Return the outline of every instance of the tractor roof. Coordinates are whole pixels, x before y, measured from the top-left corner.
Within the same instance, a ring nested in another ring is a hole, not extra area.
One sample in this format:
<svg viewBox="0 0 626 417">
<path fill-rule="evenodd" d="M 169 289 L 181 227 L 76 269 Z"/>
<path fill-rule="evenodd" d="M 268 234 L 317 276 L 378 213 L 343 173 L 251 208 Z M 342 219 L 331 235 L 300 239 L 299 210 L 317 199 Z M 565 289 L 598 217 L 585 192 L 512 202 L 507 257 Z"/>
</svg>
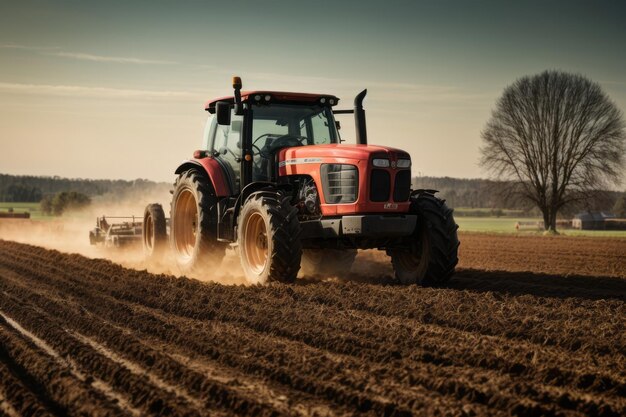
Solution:
<svg viewBox="0 0 626 417">
<path fill-rule="evenodd" d="M 339 100 L 336 96 L 325 94 L 318 94 L 271 91 L 256 90 L 254 91 L 241 91 L 242 102 L 253 101 L 256 96 L 260 96 L 260 101 L 265 103 L 265 96 L 271 96 L 271 102 L 290 103 L 300 103 L 304 104 L 313 103 L 319 101 L 324 98 L 328 104 L 332 99 L 333 101 L 332 106 L 336 105 Z M 224 101 L 234 103 L 234 96 L 226 96 L 206 101 L 204 108 L 212 113 L 214 112 L 216 103 L 220 101 Z"/>
</svg>

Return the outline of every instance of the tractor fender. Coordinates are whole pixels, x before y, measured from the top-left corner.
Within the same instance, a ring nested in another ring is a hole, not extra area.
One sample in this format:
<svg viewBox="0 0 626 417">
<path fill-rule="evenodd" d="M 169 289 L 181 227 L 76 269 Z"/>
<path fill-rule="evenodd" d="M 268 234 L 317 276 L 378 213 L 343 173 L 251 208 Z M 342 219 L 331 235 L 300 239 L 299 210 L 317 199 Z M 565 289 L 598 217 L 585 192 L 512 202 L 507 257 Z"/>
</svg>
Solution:
<svg viewBox="0 0 626 417">
<path fill-rule="evenodd" d="M 206 174 L 209 179 L 210 180 L 217 197 L 224 197 L 232 195 L 228 182 L 224 174 L 223 168 L 220 165 L 216 160 L 210 157 L 206 157 L 199 159 L 193 158 L 195 159 L 186 160 L 175 170 L 175 174 L 178 175 L 190 169 L 199 169 Z"/>
<path fill-rule="evenodd" d="M 244 187 L 237 199 L 234 207 L 233 220 L 234 223 L 238 217 L 241 208 L 252 194 L 261 191 L 277 192 L 278 191 L 289 191 L 292 185 L 286 184 L 278 184 L 273 182 L 259 181 L 251 183 Z"/>
</svg>

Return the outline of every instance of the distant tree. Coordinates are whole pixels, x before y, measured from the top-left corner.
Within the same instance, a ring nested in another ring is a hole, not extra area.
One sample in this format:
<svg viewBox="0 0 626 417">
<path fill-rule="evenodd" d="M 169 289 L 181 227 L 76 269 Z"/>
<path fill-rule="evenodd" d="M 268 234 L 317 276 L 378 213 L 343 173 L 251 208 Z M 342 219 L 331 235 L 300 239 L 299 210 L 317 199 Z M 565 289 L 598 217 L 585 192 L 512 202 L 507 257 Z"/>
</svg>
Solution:
<svg viewBox="0 0 626 417">
<path fill-rule="evenodd" d="M 47 215 L 51 215 L 54 214 L 53 205 L 52 203 L 53 197 L 49 195 L 45 195 L 41 200 L 40 203 L 40 207 L 42 212 Z"/>
<path fill-rule="evenodd" d="M 84 208 L 91 204 L 91 198 L 84 194 L 73 191 L 68 192 L 60 192 L 53 196 L 45 196 L 40 203 L 41 210 L 46 214 L 59 216 L 69 210 L 76 210 Z"/>
<path fill-rule="evenodd" d="M 556 230 L 557 213 L 567 204 L 589 198 L 596 191 L 618 181 L 623 172 L 625 145 L 624 123 L 621 112 L 597 84 L 582 76 L 556 71 L 546 71 L 538 75 L 522 77 L 504 90 L 482 134 L 483 142 L 481 164 L 497 179 L 514 181 L 523 196 L 534 203 L 542 211 L 545 229 Z"/>
<path fill-rule="evenodd" d="M 70 210 L 78 210 L 86 207 L 91 204 L 91 198 L 84 194 L 73 191 L 68 192 L 62 192 L 57 194 L 53 199 L 52 203 L 54 212 L 56 215 L 60 215 L 64 212 Z"/>
<path fill-rule="evenodd" d="M 618 198 L 614 205 L 612 210 L 615 215 L 620 218 L 626 218 L 626 195 L 623 195 L 619 198 Z"/>
</svg>

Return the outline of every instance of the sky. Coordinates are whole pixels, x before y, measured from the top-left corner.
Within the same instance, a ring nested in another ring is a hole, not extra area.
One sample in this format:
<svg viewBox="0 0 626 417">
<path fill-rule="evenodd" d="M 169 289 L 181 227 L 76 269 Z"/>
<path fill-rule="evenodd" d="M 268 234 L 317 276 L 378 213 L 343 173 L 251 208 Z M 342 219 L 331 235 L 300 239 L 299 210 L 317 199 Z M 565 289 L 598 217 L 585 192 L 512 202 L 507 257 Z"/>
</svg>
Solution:
<svg viewBox="0 0 626 417">
<path fill-rule="evenodd" d="M 583 74 L 598 83 L 623 112 L 626 108 L 626 3 L 622 1 L 338 1 L 307 2 L 274 0 L 254 1 L 58 1 L 0 0 L 0 173 L 90 178 L 173 180 L 175 167 L 199 148 L 206 115 L 202 105 L 206 99 L 232 94 L 231 76 L 242 76 L 244 88 L 333 94 L 341 98 L 339 108 L 351 108 L 354 96 L 365 87 L 369 142 L 403 148 L 412 154 L 414 175 L 476 178 L 489 176 L 479 165 L 481 140 L 480 135 L 502 90 L 520 77 L 551 69 Z M 355 142 L 352 116 L 341 116 L 342 136 L 349 143 Z"/>
</svg>

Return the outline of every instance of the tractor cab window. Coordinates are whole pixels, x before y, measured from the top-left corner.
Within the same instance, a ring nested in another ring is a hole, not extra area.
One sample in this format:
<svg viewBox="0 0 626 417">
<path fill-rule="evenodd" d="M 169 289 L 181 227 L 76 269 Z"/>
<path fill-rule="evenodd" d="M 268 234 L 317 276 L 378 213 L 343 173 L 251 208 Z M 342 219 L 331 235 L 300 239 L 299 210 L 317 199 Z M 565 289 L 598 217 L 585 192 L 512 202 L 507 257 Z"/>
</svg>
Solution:
<svg viewBox="0 0 626 417">
<path fill-rule="evenodd" d="M 260 148 L 282 137 L 296 137 L 302 145 L 313 145 L 337 143 L 338 134 L 330 108 L 317 105 L 262 104 L 264 105 L 253 105 L 252 110 L 253 117 L 252 136 L 253 145 Z"/>
<path fill-rule="evenodd" d="M 333 123 L 326 118 L 323 113 L 319 113 L 310 117 L 310 123 L 311 127 L 312 135 L 315 139 L 315 144 L 326 144 L 333 143 L 333 135 L 331 135 L 331 130 L 329 127 L 329 123 Z"/>
<path fill-rule="evenodd" d="M 243 120 L 243 116 L 237 116 L 233 115 L 229 132 L 226 141 L 226 146 L 230 152 L 238 158 L 241 157 L 242 147 L 242 142 Z"/>
<path fill-rule="evenodd" d="M 331 109 L 317 104 L 307 105 L 285 104 L 256 104 L 252 106 L 252 144 L 254 169 L 253 176 L 255 180 L 269 180 L 269 168 L 274 159 L 274 155 L 282 148 L 289 147 L 338 143 L 338 135 Z"/>
<path fill-rule="evenodd" d="M 215 122 L 213 146 L 212 151 L 214 156 L 223 166 L 232 188 L 237 193 L 240 189 L 241 165 L 240 167 L 242 148 L 243 116 L 238 116 L 231 112 L 231 125 L 220 125 Z"/>
<path fill-rule="evenodd" d="M 217 124 L 216 116 L 210 113 L 206 122 L 204 131 L 203 136 L 201 148 L 203 150 L 209 150 L 212 144 L 213 137 L 215 136 L 215 132 Z"/>
<path fill-rule="evenodd" d="M 264 134 L 268 134 L 280 136 L 288 134 L 289 132 L 288 126 L 282 125 L 277 124 L 275 120 L 255 119 L 253 125 L 253 138 L 256 138 Z"/>
<path fill-rule="evenodd" d="M 214 141 L 213 148 L 216 152 L 221 152 L 219 151 L 226 147 L 227 141 L 228 136 L 230 131 L 230 126 L 218 125 L 216 127 L 215 137 Z"/>
</svg>

